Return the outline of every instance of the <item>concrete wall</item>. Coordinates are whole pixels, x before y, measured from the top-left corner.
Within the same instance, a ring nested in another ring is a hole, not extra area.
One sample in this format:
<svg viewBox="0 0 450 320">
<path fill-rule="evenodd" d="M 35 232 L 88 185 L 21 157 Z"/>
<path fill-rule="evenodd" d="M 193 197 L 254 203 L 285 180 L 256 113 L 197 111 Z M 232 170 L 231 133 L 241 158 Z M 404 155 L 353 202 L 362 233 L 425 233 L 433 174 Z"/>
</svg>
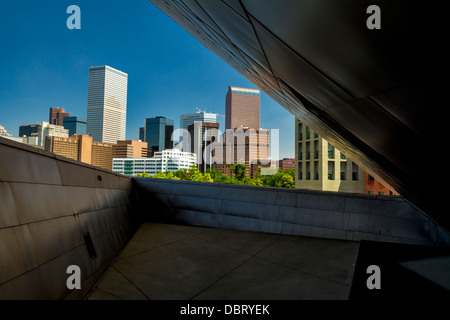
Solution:
<svg viewBox="0 0 450 320">
<path fill-rule="evenodd" d="M 0 138 L 0 299 L 80 299 L 88 292 L 111 261 L 132 235 L 138 221 L 133 215 L 133 187 L 131 179 L 89 165 L 85 165 L 60 156 L 6 139 Z M 67 290 L 66 281 L 69 276 L 66 272 L 68 265 L 78 265 L 81 269 L 81 290 Z M 93 258 L 89 255 L 84 236 L 86 232 L 90 234 L 97 257 Z"/>
<path fill-rule="evenodd" d="M 402 198 L 397 196 L 378 196 L 358 194 L 246 186 L 146 178 L 135 178 L 140 200 L 145 208 L 142 214 L 153 220 L 193 225 L 265 232 L 271 233 L 351 240 L 368 240 L 427 245 L 450 245 L 450 237 L 448 232 L 441 228 Z"/>
</svg>

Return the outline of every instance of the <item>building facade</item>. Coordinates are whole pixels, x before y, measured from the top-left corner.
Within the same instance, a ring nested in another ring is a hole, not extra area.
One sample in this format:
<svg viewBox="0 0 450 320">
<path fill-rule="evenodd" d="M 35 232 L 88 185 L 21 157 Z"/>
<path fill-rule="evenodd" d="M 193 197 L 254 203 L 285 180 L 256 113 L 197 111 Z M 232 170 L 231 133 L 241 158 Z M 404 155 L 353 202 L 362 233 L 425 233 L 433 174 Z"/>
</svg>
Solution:
<svg viewBox="0 0 450 320">
<path fill-rule="evenodd" d="M 68 116 L 70 117 L 65 117 L 63 120 L 63 124 L 64 128 L 69 130 L 69 137 L 73 135 L 86 135 L 86 131 L 87 119 L 85 118 L 80 117 L 76 116 Z"/>
<path fill-rule="evenodd" d="M 284 158 L 280 160 L 279 161 L 279 168 L 282 170 L 288 170 L 292 169 L 295 170 L 296 165 L 295 158 Z"/>
<path fill-rule="evenodd" d="M 75 160 L 79 161 L 109 170 L 112 170 L 112 160 L 114 157 L 119 158 L 138 158 L 147 156 L 147 150 L 145 142 L 129 140 L 121 141 L 115 144 L 94 141 L 91 135 L 74 135 L 68 138 L 52 136 L 46 137 L 45 144 L 45 149 L 56 154 Z"/>
<path fill-rule="evenodd" d="M 184 130 L 182 133 L 183 138 L 182 145 L 182 151 L 189 152 L 194 152 L 193 149 L 190 149 L 192 145 L 190 139 L 188 132 L 189 126 L 196 122 L 196 121 L 208 123 L 217 123 L 217 114 L 213 113 L 208 113 L 204 111 L 199 110 L 195 113 L 180 115 L 180 129 Z"/>
<path fill-rule="evenodd" d="M 197 121 L 188 126 L 188 131 L 191 144 L 190 149 L 197 157 L 197 166 L 201 172 L 205 172 L 209 168 L 210 168 L 213 162 L 212 149 L 211 143 L 218 141 L 219 137 L 219 123 Z"/>
<path fill-rule="evenodd" d="M 381 182 L 377 179 L 368 173 L 366 171 L 364 174 L 364 193 L 378 195 L 398 195 L 400 194 L 391 187 L 386 184 Z"/>
<path fill-rule="evenodd" d="M 271 167 L 271 162 L 269 159 L 269 150 L 270 138 L 268 129 L 239 128 L 234 130 L 232 129 L 227 130 L 223 137 L 223 141 L 214 144 L 213 156 L 214 160 L 212 168 L 217 170 L 224 174 L 229 175 L 231 173 L 229 165 L 241 164 L 245 164 L 247 169 L 246 173 L 248 177 L 253 178 L 259 167 Z"/>
<path fill-rule="evenodd" d="M 172 135 L 174 127 L 174 121 L 165 117 L 159 116 L 157 117 L 147 118 L 145 122 L 145 140 L 147 143 L 149 148 L 152 148 L 153 152 L 162 151 L 166 149 L 173 149 Z"/>
<path fill-rule="evenodd" d="M 69 130 L 64 128 L 63 126 L 49 124 L 48 122 L 43 121 L 40 126 L 38 130 L 37 135 L 38 137 L 37 142 L 39 146 L 44 147 L 45 143 L 46 137 L 57 137 L 68 138 L 69 136 Z"/>
<path fill-rule="evenodd" d="M 312 130 L 297 118 L 295 121 L 295 135 L 296 139 L 295 150 L 296 174 L 295 185 L 296 188 L 313 190 L 332 191 L 359 193 L 364 193 L 364 172 L 359 166 Z"/>
<path fill-rule="evenodd" d="M 63 124 L 64 118 L 72 116 L 71 115 L 71 113 L 66 113 L 64 108 L 58 108 L 50 108 L 49 115 L 49 123 L 53 125 L 63 126 Z"/>
<path fill-rule="evenodd" d="M 25 137 L 37 136 L 39 131 L 42 126 L 42 123 L 38 123 L 34 124 L 30 124 L 22 125 L 19 127 L 19 137 L 22 137 L 27 136 Z"/>
<path fill-rule="evenodd" d="M 128 74 L 108 66 L 89 67 L 88 92 L 87 121 L 87 134 L 91 134 L 94 141 L 110 143 L 114 144 L 119 140 L 126 140 L 126 122 L 127 100 L 127 90 Z"/>
<path fill-rule="evenodd" d="M 260 129 L 260 91 L 256 89 L 244 88 L 229 86 L 226 96 L 226 113 L 225 115 L 226 129 L 234 129 L 240 127 L 246 127 L 254 129 Z"/>
<path fill-rule="evenodd" d="M 139 140 L 143 141 L 144 142 L 146 141 L 145 134 L 145 127 L 140 127 L 138 132 Z"/>
<path fill-rule="evenodd" d="M 158 172 L 175 171 L 183 169 L 189 169 L 191 166 L 196 164 L 196 154 L 188 152 L 183 152 L 177 149 L 167 149 L 167 150 L 156 152 L 154 157 L 150 158 L 113 158 L 113 171 L 119 173 L 126 175 L 135 176 L 139 173 L 148 173 L 149 175 L 153 175 Z"/>
<path fill-rule="evenodd" d="M 114 158 L 148 158 L 148 153 L 147 142 L 136 140 L 122 140 L 117 142 L 116 146 L 114 148 Z"/>
</svg>

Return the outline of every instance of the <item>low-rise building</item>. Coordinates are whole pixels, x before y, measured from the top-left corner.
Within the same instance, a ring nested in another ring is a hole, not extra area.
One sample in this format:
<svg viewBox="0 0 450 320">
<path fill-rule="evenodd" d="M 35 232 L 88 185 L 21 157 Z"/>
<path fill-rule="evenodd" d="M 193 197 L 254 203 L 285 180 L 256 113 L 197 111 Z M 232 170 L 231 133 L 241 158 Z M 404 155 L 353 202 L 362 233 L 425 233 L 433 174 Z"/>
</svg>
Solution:
<svg viewBox="0 0 450 320">
<path fill-rule="evenodd" d="M 153 175 L 158 172 L 175 171 L 183 169 L 189 169 L 191 166 L 196 164 L 196 154 L 188 152 L 183 152 L 177 149 L 167 149 L 155 153 L 154 157 L 150 158 L 114 158 L 112 171 L 126 175 L 135 176 L 139 173 L 148 173 L 149 175 Z"/>
</svg>

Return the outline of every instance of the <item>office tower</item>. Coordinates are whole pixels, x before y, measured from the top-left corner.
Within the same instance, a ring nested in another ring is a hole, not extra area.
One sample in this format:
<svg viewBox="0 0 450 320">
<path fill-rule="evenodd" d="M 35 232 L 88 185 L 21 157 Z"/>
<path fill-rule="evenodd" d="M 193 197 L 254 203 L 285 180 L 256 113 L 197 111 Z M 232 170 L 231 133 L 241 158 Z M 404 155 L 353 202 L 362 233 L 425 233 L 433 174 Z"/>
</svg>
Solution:
<svg viewBox="0 0 450 320">
<path fill-rule="evenodd" d="M 113 158 L 113 171 L 119 173 L 132 176 L 136 176 L 139 173 L 147 172 L 150 176 L 159 172 L 176 171 L 189 168 L 196 163 L 196 154 L 188 152 L 183 152 L 177 149 L 167 149 L 167 150 L 156 152 L 154 157 L 150 158 Z"/>
<path fill-rule="evenodd" d="M 63 122 L 64 128 L 69 130 L 69 137 L 73 135 L 85 135 L 86 133 L 86 126 L 87 122 L 86 118 L 84 118 L 76 116 L 72 116 L 68 117 L 64 117 Z"/>
<path fill-rule="evenodd" d="M 192 143 L 189 142 L 188 127 L 197 121 L 208 123 L 217 123 L 217 115 L 214 113 L 208 113 L 204 111 L 199 110 L 195 113 L 180 115 L 180 129 L 184 129 L 183 133 L 182 150 L 188 152 L 194 151 L 190 148 Z"/>
<path fill-rule="evenodd" d="M 87 134 L 91 134 L 94 141 L 111 143 L 115 143 L 119 140 L 125 140 L 126 134 L 127 87 L 128 74 L 107 66 L 89 67 L 88 94 L 87 121 Z"/>
<path fill-rule="evenodd" d="M 173 149 L 172 135 L 174 126 L 174 121 L 165 117 L 159 116 L 157 117 L 147 118 L 145 122 L 145 140 L 148 144 L 148 148 L 152 148 L 153 152 L 162 151 L 166 149 Z"/>
<path fill-rule="evenodd" d="M 59 108 L 50 108 L 49 117 L 49 123 L 53 125 L 63 126 L 63 119 L 66 117 L 70 117 L 71 115 L 71 113 L 66 113 L 64 109 L 65 108 L 61 108 L 57 107 Z"/>
<path fill-rule="evenodd" d="M 212 151 L 211 153 L 212 146 L 207 149 L 208 146 L 219 139 L 219 123 L 218 123 L 196 121 L 188 127 L 188 131 L 191 141 L 191 151 L 196 154 L 197 158 L 197 166 L 201 172 L 205 172 L 209 168 L 210 168 L 213 162 Z"/>
<path fill-rule="evenodd" d="M 295 156 L 296 162 L 296 172 L 295 187 L 302 189 L 349 192 L 360 193 L 364 193 L 364 172 L 360 167 L 306 125 L 296 118 L 295 140 L 296 144 Z"/>
<path fill-rule="evenodd" d="M 145 127 L 140 127 L 139 130 L 139 134 L 138 132 L 139 137 L 139 141 L 140 140 L 144 142 L 145 142 Z"/>
<path fill-rule="evenodd" d="M 114 158 L 140 158 L 147 157 L 148 153 L 147 142 L 140 141 L 136 140 L 122 140 L 117 142 L 113 154 Z"/>
<path fill-rule="evenodd" d="M 25 137 L 37 136 L 37 135 L 39 131 L 42 126 L 42 123 L 37 123 L 35 124 L 31 124 L 21 125 L 19 128 L 19 137 L 22 137 L 27 136 Z"/>
<path fill-rule="evenodd" d="M 246 127 L 254 129 L 260 129 L 260 91 L 256 89 L 244 88 L 229 86 L 226 98 L 226 129 L 233 129 L 239 127 Z"/>
<path fill-rule="evenodd" d="M 246 174 L 248 177 L 253 178 L 259 167 L 267 167 L 271 166 L 271 162 L 269 159 L 269 144 L 270 138 L 268 129 L 261 129 L 240 128 L 233 130 L 227 130 L 223 137 L 224 141 L 217 143 L 214 148 L 214 162 L 211 168 L 219 170 L 223 174 L 231 175 L 231 171 L 228 165 L 231 164 L 245 164 L 247 169 Z"/>
</svg>

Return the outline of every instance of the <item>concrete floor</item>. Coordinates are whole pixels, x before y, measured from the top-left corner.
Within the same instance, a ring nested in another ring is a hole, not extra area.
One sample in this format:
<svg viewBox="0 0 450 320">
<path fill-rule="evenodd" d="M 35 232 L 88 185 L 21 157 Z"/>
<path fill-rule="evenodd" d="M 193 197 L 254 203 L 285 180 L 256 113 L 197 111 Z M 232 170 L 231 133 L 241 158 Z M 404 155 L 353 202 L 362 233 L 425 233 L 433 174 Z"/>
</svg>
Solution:
<svg viewBox="0 0 450 320">
<path fill-rule="evenodd" d="M 277 235 L 271 234 L 166 224 L 152 223 L 144 223 L 139 229 L 88 297 L 91 300 L 109 300 L 113 299 L 132 300 L 144 299 L 159 300 L 188 300 L 192 299 L 209 300 L 243 300 L 348 299 L 359 246 L 358 242 Z"/>
</svg>

